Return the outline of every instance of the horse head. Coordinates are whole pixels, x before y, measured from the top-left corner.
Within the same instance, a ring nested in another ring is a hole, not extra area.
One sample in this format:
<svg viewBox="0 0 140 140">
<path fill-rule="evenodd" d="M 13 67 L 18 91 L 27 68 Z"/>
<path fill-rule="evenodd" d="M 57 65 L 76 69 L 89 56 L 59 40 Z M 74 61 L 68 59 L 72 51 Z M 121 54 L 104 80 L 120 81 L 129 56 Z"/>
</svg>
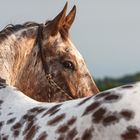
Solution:
<svg viewBox="0 0 140 140">
<path fill-rule="evenodd" d="M 57 101 L 62 101 L 70 99 L 73 99 L 81 97 L 88 96 L 95 94 L 99 91 L 90 74 L 86 66 L 84 59 L 75 47 L 70 38 L 69 33 L 70 28 L 75 18 L 76 12 L 76 6 L 74 6 L 67 16 L 66 14 L 67 8 L 67 2 L 62 11 L 52 20 L 48 21 L 44 24 L 25 24 L 23 28 L 18 31 L 19 32 L 15 31 L 16 36 L 20 34 L 20 37 L 15 37 L 21 42 L 17 44 L 27 44 L 22 46 L 23 50 L 22 51 L 24 57 L 20 57 L 20 62 L 18 62 L 18 67 L 14 73 L 17 73 L 13 79 L 12 85 L 16 86 L 23 92 L 27 95 L 39 101 L 46 101 L 50 102 Z M 24 51 L 27 49 L 29 51 Z"/>
</svg>

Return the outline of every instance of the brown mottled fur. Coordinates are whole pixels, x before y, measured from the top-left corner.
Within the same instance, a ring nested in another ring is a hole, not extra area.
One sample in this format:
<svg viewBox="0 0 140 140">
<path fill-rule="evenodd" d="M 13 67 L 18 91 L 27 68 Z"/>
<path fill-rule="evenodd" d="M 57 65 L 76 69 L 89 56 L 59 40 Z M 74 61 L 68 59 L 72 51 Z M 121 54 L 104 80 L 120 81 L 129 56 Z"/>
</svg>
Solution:
<svg viewBox="0 0 140 140">
<path fill-rule="evenodd" d="M 86 67 L 85 63 L 82 57 L 76 49 L 72 43 L 69 37 L 69 30 L 74 20 L 76 12 L 76 8 L 75 5 L 67 16 L 66 15 L 67 3 L 64 8 L 53 20 L 49 21 L 45 24 L 41 24 L 29 22 L 22 25 L 18 25 L 14 26 L 10 25 L 7 28 L 0 32 L 0 78 L 5 79 L 7 84 L 15 86 L 27 95 L 36 100 L 41 101 L 48 101 L 48 102 L 69 100 L 68 96 L 64 93 L 66 93 L 73 98 L 77 98 L 87 96 L 98 93 L 99 91 L 94 82 Z M 62 91 L 55 86 L 52 86 L 46 78 L 46 72 L 44 68 L 45 66 L 47 70 L 47 73 L 51 74 L 53 80 L 64 92 L 62 94 Z M 38 33 L 40 25 L 42 28 L 42 38 L 40 39 L 42 51 L 39 50 Z M 73 69 L 67 68 L 64 67 L 63 63 L 67 61 L 73 63 Z M 43 57 L 46 64 L 42 64 L 41 54 Z"/>
</svg>

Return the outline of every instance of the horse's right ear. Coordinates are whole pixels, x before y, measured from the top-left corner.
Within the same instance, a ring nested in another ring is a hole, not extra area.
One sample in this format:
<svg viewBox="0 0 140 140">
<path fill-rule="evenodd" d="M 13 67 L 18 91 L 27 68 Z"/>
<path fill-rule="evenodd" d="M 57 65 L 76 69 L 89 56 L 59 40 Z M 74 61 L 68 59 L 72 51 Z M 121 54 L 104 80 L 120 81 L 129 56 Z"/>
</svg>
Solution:
<svg viewBox="0 0 140 140">
<path fill-rule="evenodd" d="M 65 20 L 63 27 L 64 27 L 68 32 L 70 28 L 74 21 L 76 14 L 76 7 L 75 5 L 66 17 Z"/>
<path fill-rule="evenodd" d="M 51 30 L 51 35 L 55 35 L 63 25 L 66 15 L 67 7 L 68 3 L 67 1 L 62 11 L 50 22 Z"/>
</svg>

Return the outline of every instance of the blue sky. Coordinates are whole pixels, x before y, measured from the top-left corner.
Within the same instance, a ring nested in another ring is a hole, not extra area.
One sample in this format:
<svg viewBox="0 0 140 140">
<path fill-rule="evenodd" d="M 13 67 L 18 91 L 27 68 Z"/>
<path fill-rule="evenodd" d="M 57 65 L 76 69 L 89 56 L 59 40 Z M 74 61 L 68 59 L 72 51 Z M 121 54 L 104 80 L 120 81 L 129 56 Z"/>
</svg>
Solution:
<svg viewBox="0 0 140 140">
<path fill-rule="evenodd" d="M 138 0 L 91 0 L 69 0 L 69 8 L 70 10 L 75 3 L 77 6 L 77 15 L 73 26 L 71 30 L 71 37 L 75 45 L 84 57 L 90 70 L 90 71 L 95 78 L 101 78 L 107 76 L 111 76 L 116 77 L 121 76 L 125 74 L 132 74 L 136 72 L 140 71 L 140 24 L 140 1 Z M 46 20 L 51 19 L 62 9 L 66 1 L 67 0 L 62 0 L 58 1 L 54 0 L 23 0 L 25 1 L 15 0 L 10 1 L 8 0 L 1 0 L 0 9 L 0 29 L 1 29 L 10 23 L 14 24 L 23 23 L 27 21 L 45 22 Z"/>
</svg>

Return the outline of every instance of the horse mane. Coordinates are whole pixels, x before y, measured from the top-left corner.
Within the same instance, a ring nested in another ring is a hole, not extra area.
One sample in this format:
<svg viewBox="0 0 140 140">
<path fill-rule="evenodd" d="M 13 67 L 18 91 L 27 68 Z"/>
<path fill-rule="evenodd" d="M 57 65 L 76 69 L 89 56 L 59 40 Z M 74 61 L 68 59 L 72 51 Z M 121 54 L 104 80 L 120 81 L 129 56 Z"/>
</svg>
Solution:
<svg viewBox="0 0 140 140">
<path fill-rule="evenodd" d="M 6 37 L 14 33 L 15 32 L 16 32 L 22 29 L 30 27 L 38 26 L 41 24 L 34 22 L 29 21 L 22 24 L 18 24 L 14 25 L 13 24 L 9 24 L 0 31 L 0 40 L 2 40 L 6 38 L 8 38 Z"/>
<path fill-rule="evenodd" d="M 6 31 L 11 31 L 12 32 L 17 31 L 24 28 L 36 26 L 39 26 L 41 24 L 34 22 L 29 21 L 22 24 L 18 24 L 14 25 L 13 24 L 9 24 L 5 27 L 4 28 L 1 32 L 0 30 L 0 34 Z"/>
<path fill-rule="evenodd" d="M 6 37 L 14 33 L 15 32 L 20 31 L 18 30 L 24 29 L 29 27 L 33 27 L 41 25 L 41 24 L 36 22 L 30 21 L 26 22 L 22 24 L 20 24 L 12 25 L 14 24 L 9 24 L 0 31 L 0 41 L 6 39 L 4 38 L 8 38 Z M 68 32 L 64 29 L 62 29 L 64 28 L 60 29 L 60 33 L 63 39 L 66 40 L 68 36 Z M 50 22 L 50 20 L 47 20 L 45 23 L 45 25 L 48 25 Z"/>
<path fill-rule="evenodd" d="M 13 32 L 21 30 L 21 29 L 31 27 L 38 26 L 41 24 L 36 22 L 31 21 L 27 21 L 29 22 L 26 22 L 22 24 L 18 24 L 14 25 L 15 24 L 9 24 L 4 27 L 0 32 L 0 35 L 6 32 Z M 45 24 L 46 25 L 51 21 L 46 21 Z"/>
</svg>

